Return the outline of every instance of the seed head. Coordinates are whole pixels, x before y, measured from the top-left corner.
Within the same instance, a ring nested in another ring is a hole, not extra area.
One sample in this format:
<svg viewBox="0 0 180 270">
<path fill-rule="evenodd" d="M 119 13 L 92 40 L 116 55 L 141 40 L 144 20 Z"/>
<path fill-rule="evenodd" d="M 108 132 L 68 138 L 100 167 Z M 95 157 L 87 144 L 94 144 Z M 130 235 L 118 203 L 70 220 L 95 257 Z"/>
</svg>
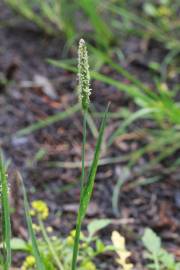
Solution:
<svg viewBox="0 0 180 270">
<path fill-rule="evenodd" d="M 10 192 L 10 184 L 8 182 L 7 191 L 9 195 Z M 0 182 L 0 198 L 2 194 L 2 184 Z"/>
<path fill-rule="evenodd" d="M 88 55 L 86 45 L 84 40 L 82 39 L 81 38 L 79 42 L 78 59 L 78 79 L 79 83 L 78 88 L 79 99 L 83 110 L 85 111 L 88 109 L 90 100 L 89 98 L 91 93 L 90 84 L 89 63 L 88 65 Z"/>
</svg>

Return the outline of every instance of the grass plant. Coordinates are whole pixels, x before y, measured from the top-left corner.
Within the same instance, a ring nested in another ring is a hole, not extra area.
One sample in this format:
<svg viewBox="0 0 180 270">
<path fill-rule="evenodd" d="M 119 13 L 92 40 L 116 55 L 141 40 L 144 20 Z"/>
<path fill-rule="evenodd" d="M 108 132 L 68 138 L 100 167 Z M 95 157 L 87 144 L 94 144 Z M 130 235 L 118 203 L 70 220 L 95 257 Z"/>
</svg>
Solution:
<svg viewBox="0 0 180 270">
<path fill-rule="evenodd" d="M 82 107 L 83 117 L 83 135 L 82 158 L 82 167 L 81 182 L 80 203 L 77 220 L 76 229 L 75 239 L 74 243 L 72 263 L 72 270 L 76 270 L 78 252 L 81 227 L 83 220 L 85 216 L 88 205 L 90 201 L 91 196 L 93 189 L 98 164 L 103 137 L 106 121 L 108 108 L 106 111 L 103 118 L 100 129 L 98 137 L 93 160 L 86 181 L 85 174 L 85 156 L 86 134 L 86 115 L 88 110 L 89 104 L 89 99 L 91 91 L 90 88 L 90 79 L 88 59 L 87 51 L 85 43 L 83 39 L 81 39 L 79 45 L 79 51 L 78 72 L 79 84 L 78 88 L 79 94 L 79 99 Z"/>
</svg>

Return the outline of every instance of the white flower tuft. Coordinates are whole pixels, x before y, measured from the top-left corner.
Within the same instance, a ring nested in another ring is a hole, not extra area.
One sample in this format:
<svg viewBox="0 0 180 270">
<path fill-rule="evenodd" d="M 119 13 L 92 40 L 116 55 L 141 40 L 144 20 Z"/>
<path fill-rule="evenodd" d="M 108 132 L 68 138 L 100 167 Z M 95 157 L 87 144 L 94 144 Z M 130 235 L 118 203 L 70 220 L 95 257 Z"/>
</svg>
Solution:
<svg viewBox="0 0 180 270">
<path fill-rule="evenodd" d="M 79 83 L 78 88 L 79 99 L 83 110 L 85 111 L 87 110 L 89 106 L 90 100 L 89 98 L 91 93 L 90 84 L 89 63 L 88 65 L 88 55 L 86 45 L 84 40 L 82 39 L 81 38 L 79 42 L 78 59 L 78 79 Z"/>
</svg>

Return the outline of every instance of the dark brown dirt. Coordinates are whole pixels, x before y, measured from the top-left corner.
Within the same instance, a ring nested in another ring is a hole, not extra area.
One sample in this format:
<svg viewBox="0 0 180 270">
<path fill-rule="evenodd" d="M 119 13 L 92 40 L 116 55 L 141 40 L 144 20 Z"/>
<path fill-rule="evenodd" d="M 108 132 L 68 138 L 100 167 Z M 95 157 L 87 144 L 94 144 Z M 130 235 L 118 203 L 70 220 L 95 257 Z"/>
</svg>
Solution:
<svg viewBox="0 0 180 270">
<path fill-rule="evenodd" d="M 82 124 L 81 116 L 78 112 L 72 117 L 23 137 L 17 138 L 16 132 L 40 119 L 64 110 L 76 102 L 75 88 L 76 84 L 76 77 L 71 73 L 55 68 L 46 62 L 46 58 L 61 59 L 64 45 L 63 41 L 59 39 L 50 39 L 30 24 L 15 24 L 10 27 L 2 24 L 0 31 L 0 76 L 9 82 L 4 86 L 1 79 L 0 96 L 0 145 L 7 159 L 11 159 L 11 163 L 9 175 L 12 189 L 12 201 L 17 207 L 16 216 L 17 222 L 13 223 L 14 235 L 24 237 L 25 233 L 24 218 L 22 214 L 22 205 L 20 187 L 15 180 L 14 173 L 15 169 L 19 170 L 23 176 L 30 200 L 37 199 L 45 199 L 49 206 L 51 212 L 49 222 L 56 231 L 66 235 L 75 225 L 77 208 L 79 197 L 79 188 L 78 184 L 80 173 L 79 169 L 52 168 L 48 167 L 48 161 L 79 161 L 81 157 Z M 145 227 L 151 227 L 161 236 L 165 247 L 176 256 L 180 256 L 178 235 L 179 225 L 179 197 L 178 186 L 179 174 L 169 175 L 162 173 L 162 166 L 158 167 L 154 172 L 138 175 L 136 171 L 147 161 L 143 158 L 136 167 L 131 170 L 129 178 L 122 190 L 119 200 L 119 214 L 115 215 L 112 208 L 112 196 L 114 187 L 118 179 L 122 176 L 123 168 L 127 168 L 127 162 L 121 162 L 100 167 L 98 171 L 91 205 L 86 218 L 85 225 L 93 218 L 112 218 L 113 224 L 100 234 L 105 241 L 110 241 L 111 231 L 117 229 L 126 236 L 128 245 L 133 254 L 133 260 L 138 270 L 143 269 L 141 257 L 138 252 L 142 249 L 139 238 Z M 109 100 L 113 101 L 111 110 L 116 111 L 122 106 L 135 106 L 129 98 L 112 87 L 94 82 L 94 89 L 98 89 L 97 93 L 93 95 L 94 104 L 98 110 L 103 110 Z M 129 152 L 138 147 L 139 142 L 135 139 L 129 142 L 125 141 L 119 148 L 115 145 L 105 153 L 105 157 L 116 157 Z M 56 101 L 46 95 L 43 90 L 33 85 L 34 78 L 37 74 L 47 78 L 53 86 L 57 94 Z M 140 181 L 156 174 L 160 175 L 161 181 L 145 186 L 135 185 Z M 139 74 L 148 80 L 148 73 L 140 66 L 131 64 L 128 68 L 133 70 L 135 74 Z M 91 157 L 94 145 L 94 139 L 89 131 L 87 148 L 88 156 Z M 1 4 L 1 16 L 5 25 L 8 19 L 12 17 L 10 12 Z M 40 162 L 32 162 L 36 154 L 42 147 L 47 152 Z M 105 135 L 108 136 L 117 121 L 110 121 Z M 115 269 L 118 267 L 110 268 L 108 260 L 106 269 Z M 110 73 L 109 69 L 104 68 L 105 72 Z M 27 86 L 31 81 L 31 87 Z M 138 39 L 135 44 L 138 46 Z M 16 261 L 20 259 L 17 256 Z"/>
</svg>

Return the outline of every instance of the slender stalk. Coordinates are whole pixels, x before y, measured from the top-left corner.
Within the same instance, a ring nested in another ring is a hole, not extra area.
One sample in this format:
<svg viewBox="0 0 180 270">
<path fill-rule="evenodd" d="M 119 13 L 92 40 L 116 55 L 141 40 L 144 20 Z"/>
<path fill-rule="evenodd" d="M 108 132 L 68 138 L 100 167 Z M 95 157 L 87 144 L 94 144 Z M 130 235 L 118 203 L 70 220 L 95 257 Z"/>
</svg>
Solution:
<svg viewBox="0 0 180 270">
<path fill-rule="evenodd" d="M 101 123 L 99 134 L 95 149 L 94 156 L 89 172 L 87 179 L 87 183 L 83 189 L 83 193 L 81 193 L 79 210 L 78 213 L 76 228 L 76 232 L 74 244 L 73 253 L 72 266 L 71 270 L 76 270 L 77 259 L 79 242 L 81 228 L 82 222 L 85 216 L 87 208 L 89 204 L 93 189 L 94 185 L 95 178 L 97 170 L 99 158 L 100 156 L 100 151 L 102 143 L 104 131 L 106 123 L 108 108 L 107 106 L 107 110 L 105 112 L 104 117 Z"/>
<path fill-rule="evenodd" d="M 85 154 L 86 140 L 87 134 L 86 136 L 87 132 L 87 111 L 84 111 L 83 114 L 83 136 L 82 151 L 82 166 L 81 181 L 81 188 L 80 192 L 81 190 L 81 196 L 83 192 L 85 179 L 84 180 L 85 176 Z"/>
<path fill-rule="evenodd" d="M 38 217 L 38 222 L 43 236 L 48 246 L 49 250 L 51 253 L 54 259 L 56 264 L 58 267 L 58 269 L 63 270 L 64 270 L 64 268 L 58 257 L 58 255 L 57 255 L 55 250 L 54 249 L 50 240 L 46 232 L 46 230 L 42 221 L 40 217 Z"/>
<path fill-rule="evenodd" d="M 45 270 L 45 267 L 44 262 L 41 257 L 38 246 L 36 237 L 33 229 L 31 216 L 30 215 L 30 209 L 28 200 L 25 187 L 24 184 L 21 174 L 17 171 L 17 178 L 20 182 L 22 186 L 23 196 L 24 202 L 24 206 L 28 231 L 32 246 L 32 252 L 34 256 L 35 257 L 37 270 Z"/>
<path fill-rule="evenodd" d="M 76 226 L 76 231 L 74 243 L 73 249 L 73 253 L 72 266 L 71 270 L 76 270 L 77 258 L 79 247 L 80 232 L 81 230 L 82 220 L 80 211 L 79 210 L 78 214 Z M 81 199 L 82 201 L 82 198 Z"/>
<path fill-rule="evenodd" d="M 82 152 L 82 167 L 80 187 L 81 188 L 80 193 L 80 206 L 82 202 L 82 197 L 84 189 L 85 183 L 85 151 L 87 132 L 86 133 L 87 127 L 87 110 L 83 111 L 83 135 Z M 82 219 L 80 213 L 78 212 L 77 222 L 76 227 L 76 231 L 74 244 L 73 249 L 72 269 L 73 270 L 77 269 L 76 268 L 78 251 L 79 249 L 79 242 L 81 227 L 82 223 Z"/>
<path fill-rule="evenodd" d="M 11 231 L 10 212 L 10 208 L 8 194 L 8 185 L 6 168 L 4 162 L 0 152 L 0 180 L 1 192 L 0 196 L 2 208 L 2 231 L 3 251 L 4 259 L 3 264 L 4 270 L 8 270 L 10 268 L 11 264 L 11 245 L 10 247 Z"/>
<path fill-rule="evenodd" d="M 155 254 L 153 255 L 154 257 L 155 269 L 158 270 L 160 270 L 160 268 L 157 256 Z"/>
</svg>

